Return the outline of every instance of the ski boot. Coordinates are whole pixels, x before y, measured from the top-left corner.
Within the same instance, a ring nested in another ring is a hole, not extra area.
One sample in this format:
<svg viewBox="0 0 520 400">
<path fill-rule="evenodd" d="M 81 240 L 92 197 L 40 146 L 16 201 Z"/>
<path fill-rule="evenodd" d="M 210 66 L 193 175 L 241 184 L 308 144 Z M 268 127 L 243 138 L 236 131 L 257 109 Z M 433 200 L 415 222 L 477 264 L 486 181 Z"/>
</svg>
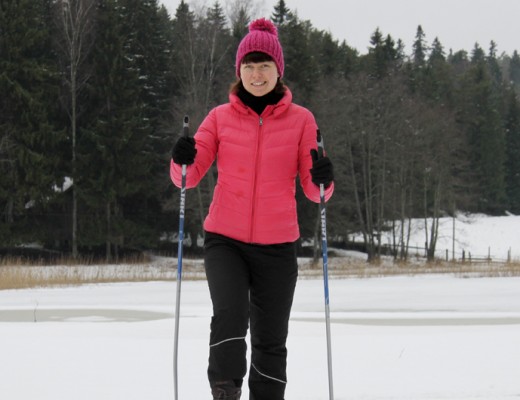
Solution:
<svg viewBox="0 0 520 400">
<path fill-rule="evenodd" d="M 241 395 L 241 389 L 238 387 L 236 387 L 233 381 L 226 381 L 222 382 L 216 382 L 212 388 L 213 400 L 239 400 Z"/>
</svg>

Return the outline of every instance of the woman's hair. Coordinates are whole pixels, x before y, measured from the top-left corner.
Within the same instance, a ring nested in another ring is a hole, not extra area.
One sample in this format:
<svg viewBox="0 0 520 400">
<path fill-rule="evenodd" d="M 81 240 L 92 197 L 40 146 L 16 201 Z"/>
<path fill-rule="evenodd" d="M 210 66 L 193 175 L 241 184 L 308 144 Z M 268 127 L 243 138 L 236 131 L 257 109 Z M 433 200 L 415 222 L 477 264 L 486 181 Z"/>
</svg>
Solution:
<svg viewBox="0 0 520 400">
<path fill-rule="evenodd" d="M 253 52 L 246 54 L 242 60 L 241 64 L 254 63 L 258 63 L 263 62 L 270 61 L 274 62 L 273 58 L 267 54 L 262 52 Z"/>
<path fill-rule="evenodd" d="M 259 63 L 267 61 L 274 61 L 272 57 L 265 53 L 261 52 L 252 52 L 245 55 L 242 61 L 242 64 L 253 63 Z M 230 93 L 236 93 L 243 88 L 242 82 L 239 77 L 236 81 L 231 84 L 230 89 Z M 283 94 L 286 90 L 286 85 L 282 82 L 281 78 L 279 78 L 276 85 L 274 89 L 275 93 Z"/>
</svg>

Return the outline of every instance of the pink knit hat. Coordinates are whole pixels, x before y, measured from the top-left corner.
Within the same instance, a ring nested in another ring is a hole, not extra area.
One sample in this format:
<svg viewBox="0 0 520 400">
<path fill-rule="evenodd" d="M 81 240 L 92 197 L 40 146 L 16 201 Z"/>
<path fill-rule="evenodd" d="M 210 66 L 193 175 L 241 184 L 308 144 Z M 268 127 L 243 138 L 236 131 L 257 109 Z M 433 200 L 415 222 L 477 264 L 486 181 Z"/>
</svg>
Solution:
<svg viewBox="0 0 520 400">
<path fill-rule="evenodd" d="M 248 53 L 255 52 L 261 52 L 270 56 L 276 64 L 280 77 L 282 77 L 284 72 L 284 60 L 282 48 L 278 38 L 278 32 L 276 27 L 271 21 L 261 18 L 250 23 L 249 28 L 249 33 L 243 38 L 238 47 L 236 58 L 236 76 L 240 78 L 240 66 L 243 59 Z"/>
</svg>

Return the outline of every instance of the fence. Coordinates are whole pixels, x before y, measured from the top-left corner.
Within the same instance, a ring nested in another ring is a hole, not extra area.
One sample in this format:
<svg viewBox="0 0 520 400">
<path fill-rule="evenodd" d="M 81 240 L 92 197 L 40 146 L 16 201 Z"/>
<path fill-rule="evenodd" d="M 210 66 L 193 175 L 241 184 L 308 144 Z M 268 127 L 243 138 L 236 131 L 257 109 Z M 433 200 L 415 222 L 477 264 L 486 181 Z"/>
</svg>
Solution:
<svg viewBox="0 0 520 400">
<path fill-rule="evenodd" d="M 453 250 L 446 249 L 445 252 L 444 258 L 446 262 L 452 261 L 466 263 L 510 263 L 513 261 L 512 256 L 512 249 L 509 248 L 504 258 L 492 254 L 491 247 L 488 247 L 487 255 L 480 255 L 472 254 L 471 251 L 467 251 L 464 249 L 460 251 L 460 256 L 457 256 Z M 413 256 L 417 258 L 428 258 L 428 250 L 426 247 L 414 246 L 408 246 L 406 248 L 408 256 Z M 395 249 L 383 244 L 381 254 L 394 254 L 396 250 L 399 252 L 400 248 Z M 435 252 L 438 258 L 442 252 Z"/>
</svg>

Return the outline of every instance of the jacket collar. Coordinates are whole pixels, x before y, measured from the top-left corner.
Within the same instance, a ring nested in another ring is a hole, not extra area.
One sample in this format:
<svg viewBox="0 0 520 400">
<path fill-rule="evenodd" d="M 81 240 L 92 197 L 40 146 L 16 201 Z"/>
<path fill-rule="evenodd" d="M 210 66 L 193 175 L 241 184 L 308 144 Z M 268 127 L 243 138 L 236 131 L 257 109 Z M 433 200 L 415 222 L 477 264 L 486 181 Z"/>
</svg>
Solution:
<svg viewBox="0 0 520 400">
<path fill-rule="evenodd" d="M 287 110 L 292 103 L 292 92 L 287 87 L 284 95 L 280 101 L 276 104 L 272 105 L 268 105 L 263 112 L 261 116 L 275 115 L 275 116 L 279 115 Z M 232 107 L 237 111 L 242 114 L 252 114 L 256 115 L 256 113 L 244 104 L 240 99 L 235 93 L 229 93 L 229 101 Z"/>
</svg>

